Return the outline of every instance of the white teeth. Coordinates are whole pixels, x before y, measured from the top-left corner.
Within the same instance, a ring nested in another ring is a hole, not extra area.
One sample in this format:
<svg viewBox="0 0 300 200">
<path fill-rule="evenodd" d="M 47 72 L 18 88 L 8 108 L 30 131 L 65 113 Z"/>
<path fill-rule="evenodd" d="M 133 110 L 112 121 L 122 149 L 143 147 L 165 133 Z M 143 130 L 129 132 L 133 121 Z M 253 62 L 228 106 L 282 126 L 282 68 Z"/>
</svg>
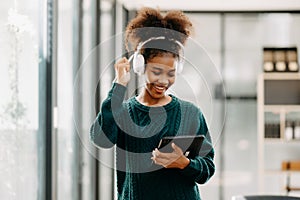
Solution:
<svg viewBox="0 0 300 200">
<path fill-rule="evenodd" d="M 160 90 L 164 90 L 164 87 L 156 86 L 155 87 Z"/>
</svg>

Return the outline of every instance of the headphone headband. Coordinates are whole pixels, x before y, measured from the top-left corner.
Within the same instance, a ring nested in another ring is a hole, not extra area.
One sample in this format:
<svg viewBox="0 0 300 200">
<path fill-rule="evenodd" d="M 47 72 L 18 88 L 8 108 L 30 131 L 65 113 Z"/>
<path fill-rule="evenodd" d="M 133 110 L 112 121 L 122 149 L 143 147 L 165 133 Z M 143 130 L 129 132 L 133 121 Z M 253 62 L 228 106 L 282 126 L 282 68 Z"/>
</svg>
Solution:
<svg viewBox="0 0 300 200">
<path fill-rule="evenodd" d="M 167 38 L 164 36 L 161 36 L 157 37 L 152 37 L 144 41 L 139 43 L 136 50 L 134 54 L 133 63 L 133 68 L 134 72 L 140 75 L 144 72 L 144 68 L 145 62 L 143 55 L 140 54 L 140 52 L 143 46 L 149 42 L 155 40 L 164 40 Z M 181 72 L 183 69 L 184 48 L 183 44 L 179 41 L 174 39 L 166 39 L 173 42 L 174 42 L 180 46 L 181 50 L 181 55 L 179 55 L 178 63 L 177 63 L 176 67 L 177 73 L 181 73 Z"/>
</svg>

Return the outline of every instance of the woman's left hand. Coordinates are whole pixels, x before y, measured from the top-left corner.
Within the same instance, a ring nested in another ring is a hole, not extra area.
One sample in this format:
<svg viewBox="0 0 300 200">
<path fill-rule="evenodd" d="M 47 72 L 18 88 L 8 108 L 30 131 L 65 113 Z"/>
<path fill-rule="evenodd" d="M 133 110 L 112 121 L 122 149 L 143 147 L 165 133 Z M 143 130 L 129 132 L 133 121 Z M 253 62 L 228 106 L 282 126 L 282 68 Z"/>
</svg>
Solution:
<svg viewBox="0 0 300 200">
<path fill-rule="evenodd" d="M 189 165 L 190 161 L 188 158 L 183 155 L 183 153 L 182 149 L 173 143 L 171 144 L 174 152 L 168 153 L 164 153 L 160 152 L 157 148 L 152 152 L 153 157 L 151 158 L 154 162 L 155 164 L 160 165 L 166 168 L 176 168 L 183 169 L 187 166 Z"/>
</svg>

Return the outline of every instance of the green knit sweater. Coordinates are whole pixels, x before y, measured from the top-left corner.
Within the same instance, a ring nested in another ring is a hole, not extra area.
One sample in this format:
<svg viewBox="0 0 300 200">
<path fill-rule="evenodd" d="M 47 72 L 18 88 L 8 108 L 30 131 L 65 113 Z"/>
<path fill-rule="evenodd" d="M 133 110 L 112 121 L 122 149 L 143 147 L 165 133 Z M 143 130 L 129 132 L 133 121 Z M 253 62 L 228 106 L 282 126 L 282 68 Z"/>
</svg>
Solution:
<svg viewBox="0 0 300 200">
<path fill-rule="evenodd" d="M 215 171 L 215 166 L 213 161 L 214 155 L 214 151 L 211 142 L 211 138 L 203 115 L 199 109 L 191 103 L 179 99 L 172 95 L 172 101 L 165 106 L 157 107 L 149 107 L 141 104 L 133 97 L 124 102 L 126 87 L 114 83 L 106 99 L 102 104 L 101 110 L 91 128 L 90 133 L 90 139 L 97 146 L 105 148 L 109 148 L 116 144 L 117 187 L 118 193 L 118 199 L 127 200 L 195 200 L 201 199 L 197 184 L 198 183 L 202 184 L 209 180 Z M 190 160 L 190 164 L 185 169 L 167 169 L 157 165 L 153 164 L 151 158 L 152 152 L 158 145 L 161 138 L 165 136 L 184 135 L 201 135 L 206 136 L 199 155 Z"/>
</svg>

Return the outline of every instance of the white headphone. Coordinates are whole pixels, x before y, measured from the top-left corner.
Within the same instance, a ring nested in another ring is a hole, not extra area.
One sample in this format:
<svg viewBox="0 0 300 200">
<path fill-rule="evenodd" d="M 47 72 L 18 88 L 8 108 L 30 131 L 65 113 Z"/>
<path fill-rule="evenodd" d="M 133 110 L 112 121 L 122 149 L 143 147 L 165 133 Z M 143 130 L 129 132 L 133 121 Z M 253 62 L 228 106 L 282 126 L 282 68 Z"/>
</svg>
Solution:
<svg viewBox="0 0 300 200">
<path fill-rule="evenodd" d="M 138 74 L 141 75 L 145 70 L 145 60 L 143 56 L 140 52 L 143 46 L 147 43 L 154 40 L 160 40 L 167 39 L 163 36 L 159 36 L 161 37 L 152 37 L 145 41 L 138 44 L 137 49 L 134 54 L 133 57 L 133 71 Z M 184 61 L 184 47 L 182 43 L 176 40 L 170 39 L 170 41 L 173 41 L 180 46 L 181 50 L 181 54 L 180 54 L 177 62 L 176 63 L 176 71 L 177 73 L 181 73 L 183 69 Z"/>
</svg>

